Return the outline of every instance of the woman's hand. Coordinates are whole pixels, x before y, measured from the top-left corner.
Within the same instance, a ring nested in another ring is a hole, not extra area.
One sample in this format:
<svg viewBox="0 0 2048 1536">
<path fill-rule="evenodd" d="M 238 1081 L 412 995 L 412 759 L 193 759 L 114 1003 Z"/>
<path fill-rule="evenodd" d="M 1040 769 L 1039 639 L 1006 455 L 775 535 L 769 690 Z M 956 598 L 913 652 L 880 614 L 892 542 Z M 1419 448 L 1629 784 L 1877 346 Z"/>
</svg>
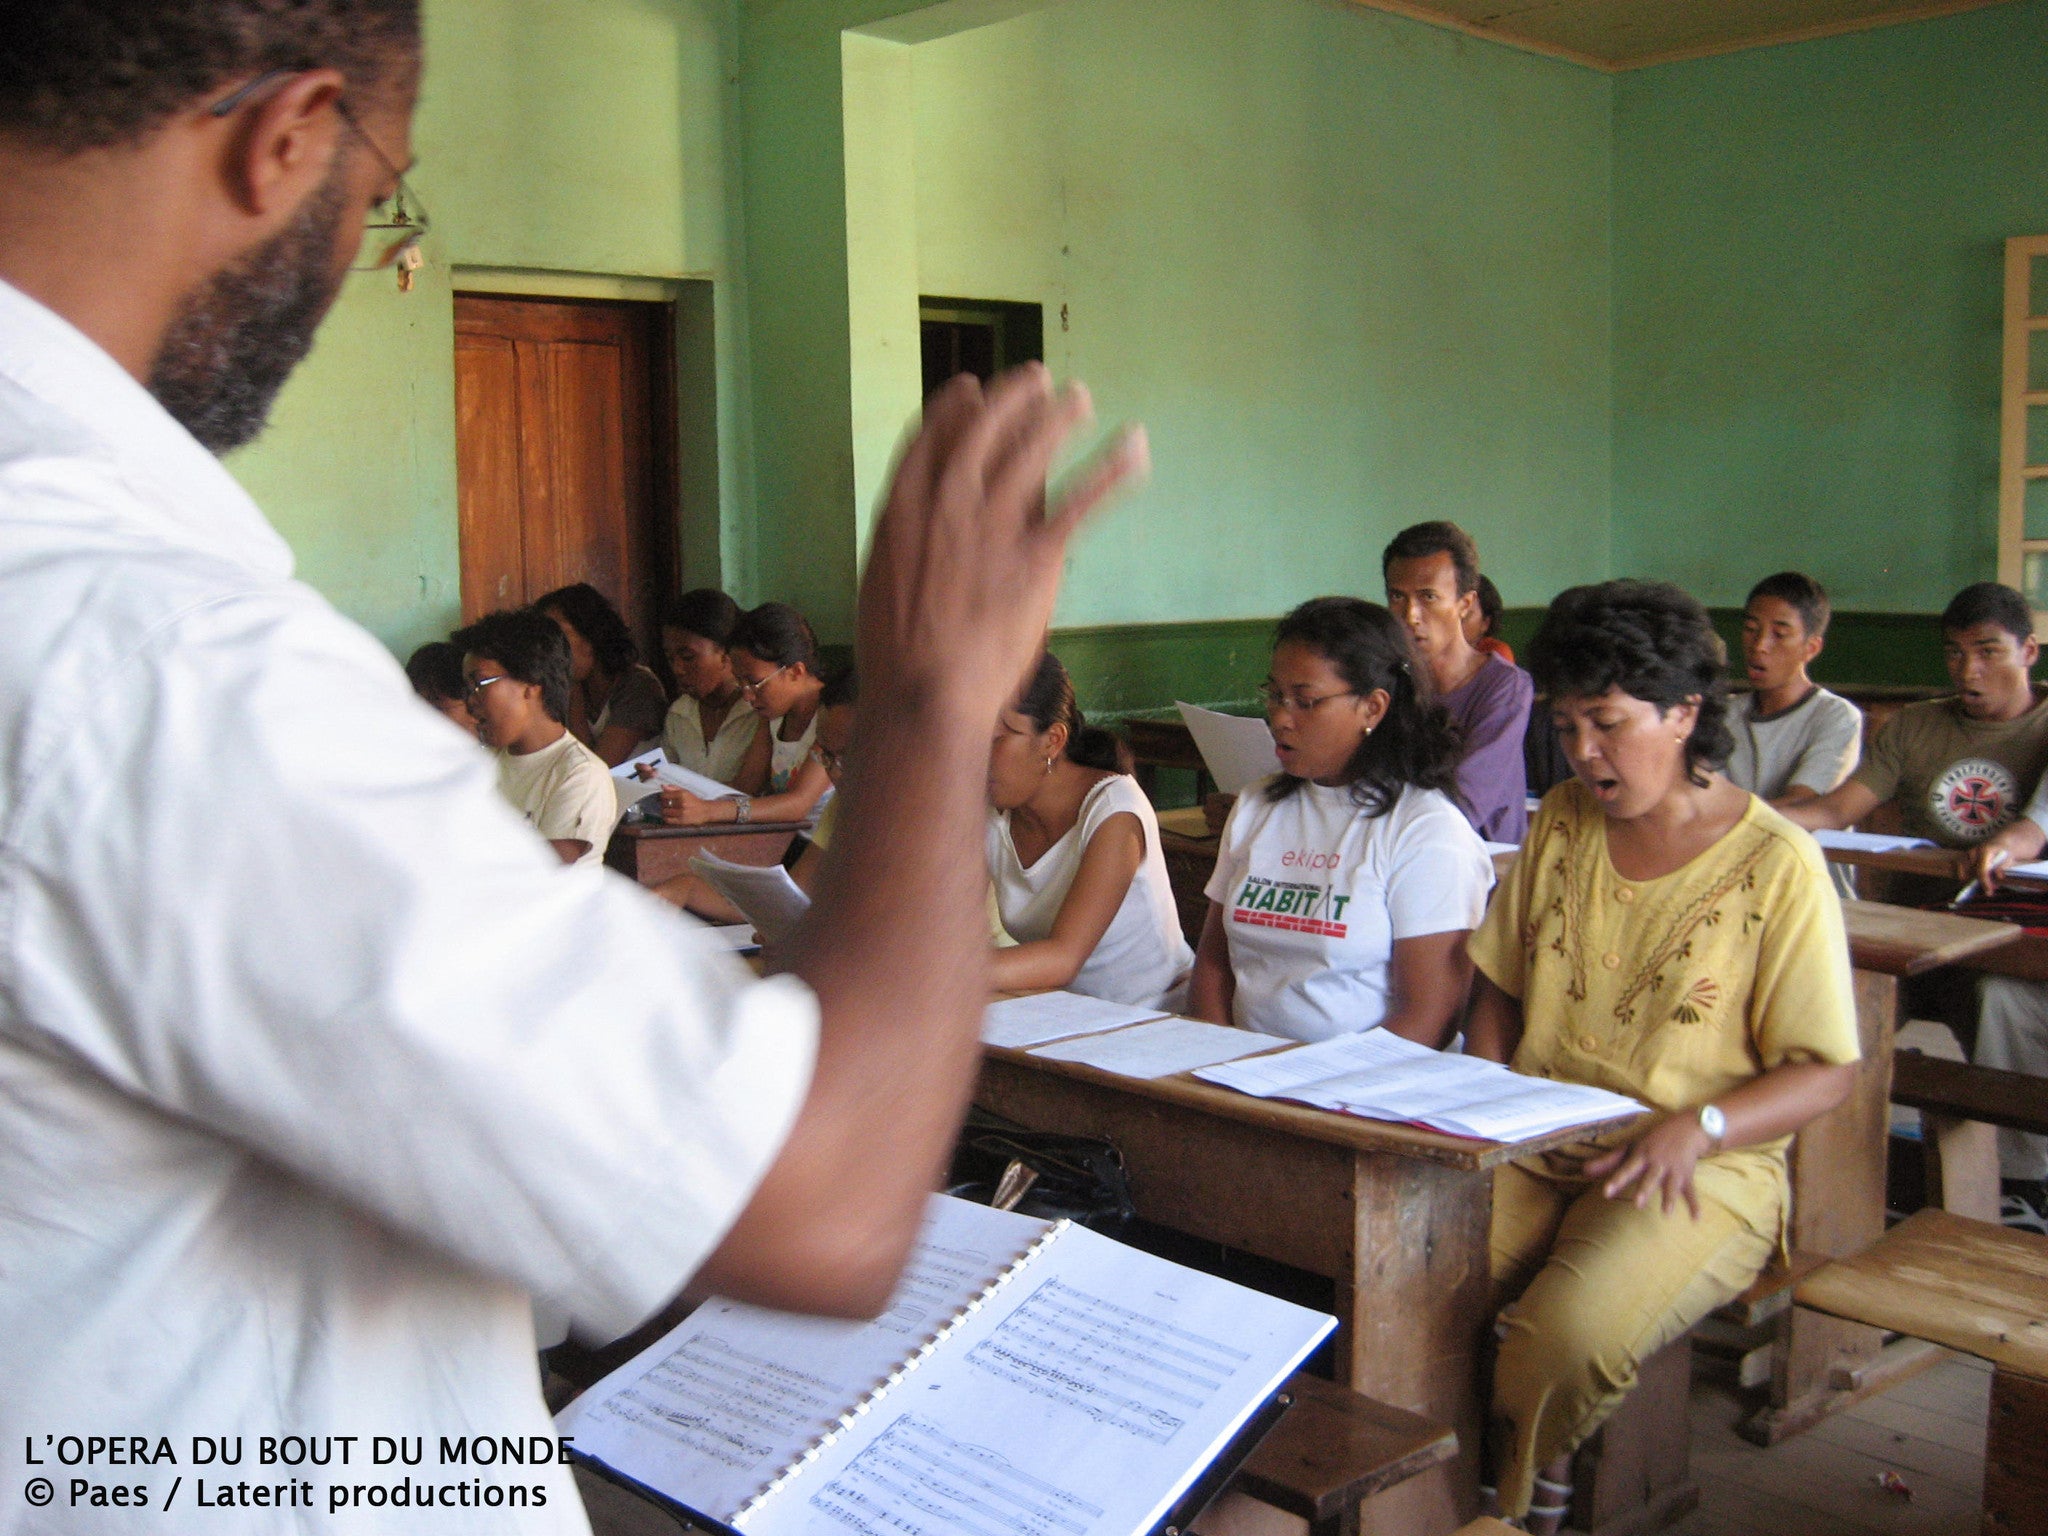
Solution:
<svg viewBox="0 0 2048 1536">
<path fill-rule="evenodd" d="M 707 825 L 722 819 L 715 814 L 714 802 L 705 800 L 682 788 L 667 786 L 660 791 L 662 821 L 668 825 L 685 827 Z"/>
<path fill-rule="evenodd" d="M 1638 1209 L 1647 1209 L 1653 1199 L 1661 1199 L 1661 1208 L 1667 1215 L 1681 1198 L 1697 1221 L 1701 1211 L 1693 1180 L 1696 1163 L 1712 1149 L 1712 1142 L 1693 1114 L 1683 1113 L 1661 1118 L 1633 1142 L 1610 1151 L 1586 1164 L 1585 1172 L 1593 1178 L 1606 1178 L 1602 1193 L 1609 1199 L 1624 1199 L 1632 1185 L 1635 1189 L 1634 1203 Z"/>
</svg>

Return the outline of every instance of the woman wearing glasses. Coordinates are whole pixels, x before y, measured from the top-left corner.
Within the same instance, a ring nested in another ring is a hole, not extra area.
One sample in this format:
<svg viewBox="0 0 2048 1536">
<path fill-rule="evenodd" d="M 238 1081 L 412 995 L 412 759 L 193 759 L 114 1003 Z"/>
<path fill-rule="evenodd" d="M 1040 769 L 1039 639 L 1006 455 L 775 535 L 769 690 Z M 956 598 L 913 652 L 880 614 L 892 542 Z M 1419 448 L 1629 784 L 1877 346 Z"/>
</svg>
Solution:
<svg viewBox="0 0 2048 1536">
<path fill-rule="evenodd" d="M 1190 989 L 1190 1011 L 1198 1017 L 1309 1042 L 1381 1027 L 1437 1048 L 1451 1040 L 1465 1002 L 1471 973 L 1464 942 L 1483 915 L 1494 872 L 1483 845 L 1451 797 L 1459 751 L 1457 735 L 1411 656 L 1401 627 L 1383 606 L 1351 598 L 1327 597 L 1304 603 L 1281 621 L 1263 694 L 1283 771 L 1244 790 L 1226 823 Z"/>
<path fill-rule="evenodd" d="M 730 651 L 732 670 L 743 699 L 768 723 L 754 738 L 734 782 L 741 796 L 707 801 L 676 787 L 662 790 L 662 815 L 668 824 L 689 826 L 738 821 L 800 821 L 809 817 L 832 788 L 829 777 L 813 751 L 824 684 L 819 675 L 816 643 L 810 624 L 789 605 L 771 602 L 747 612 L 734 633 Z"/>
</svg>

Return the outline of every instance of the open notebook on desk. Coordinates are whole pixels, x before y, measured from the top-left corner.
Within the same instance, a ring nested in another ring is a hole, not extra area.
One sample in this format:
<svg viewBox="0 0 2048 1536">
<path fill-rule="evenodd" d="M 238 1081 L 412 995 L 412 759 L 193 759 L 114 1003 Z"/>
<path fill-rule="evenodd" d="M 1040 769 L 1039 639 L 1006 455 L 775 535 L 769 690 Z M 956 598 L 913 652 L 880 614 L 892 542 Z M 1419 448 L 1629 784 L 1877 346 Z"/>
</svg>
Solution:
<svg viewBox="0 0 2048 1536">
<path fill-rule="evenodd" d="M 773 1536 L 914 1536 L 965 1531 L 995 1536 L 1133 1536 L 1149 1531 L 1335 1324 L 1333 1319 L 1151 1256 L 1065 1222 L 1050 1223 L 935 1195 L 909 1268 L 884 1314 L 869 1324 L 803 1317 L 714 1298 L 669 1334 L 572 1403 L 556 1419 L 578 1455 L 721 1528 Z"/>
<path fill-rule="evenodd" d="M 712 800 L 738 797 L 739 791 L 716 780 L 670 762 L 660 747 L 621 762 L 611 772 L 622 812 L 655 795 L 665 786 L 686 789 L 701 799 Z M 638 771 L 643 768 L 651 770 L 653 777 L 643 779 Z"/>
<path fill-rule="evenodd" d="M 1282 1098 L 1364 1118 L 1416 1124 L 1448 1134 L 1502 1142 L 1523 1140 L 1565 1129 L 1648 1112 L 1639 1102 L 1601 1089 L 1528 1076 L 1481 1058 L 1439 1052 L 1379 1028 L 1242 1061 L 1200 1069 L 1197 1077 L 1256 1096 Z"/>
</svg>

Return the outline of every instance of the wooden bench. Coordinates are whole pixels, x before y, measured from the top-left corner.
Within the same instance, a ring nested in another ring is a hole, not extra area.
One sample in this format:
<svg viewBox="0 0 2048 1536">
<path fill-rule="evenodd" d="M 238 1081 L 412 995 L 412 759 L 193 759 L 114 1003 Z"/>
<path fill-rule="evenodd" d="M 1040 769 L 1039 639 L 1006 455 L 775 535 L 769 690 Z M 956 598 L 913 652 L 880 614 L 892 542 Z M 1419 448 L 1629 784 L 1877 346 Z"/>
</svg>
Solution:
<svg viewBox="0 0 2048 1536">
<path fill-rule="evenodd" d="M 1920 1110 L 1929 1203 L 1954 1214 L 1992 1222 L 1999 1220 L 2000 1196 L 1996 1131 L 2002 1128 L 2048 1135 L 2048 1079 L 1909 1051 L 1895 1056 L 1891 1102 Z"/>
<path fill-rule="evenodd" d="M 1985 1445 L 1984 1536 L 2048 1536 L 2048 1238 L 1930 1209 L 1916 1213 L 1859 1254 L 1827 1264 L 1800 1283 L 1795 1294 L 1800 1305 L 1977 1356 L 1995 1367 Z"/>
<path fill-rule="evenodd" d="M 1457 1456 L 1458 1438 L 1450 1427 L 1315 1377 L 1296 1374 L 1285 1388 L 1293 1400 L 1286 1414 L 1245 1463 L 1233 1485 L 1237 1490 L 1307 1521 L 1311 1536 L 1351 1536 L 1358 1530 L 1358 1506 L 1367 1497 Z"/>
</svg>

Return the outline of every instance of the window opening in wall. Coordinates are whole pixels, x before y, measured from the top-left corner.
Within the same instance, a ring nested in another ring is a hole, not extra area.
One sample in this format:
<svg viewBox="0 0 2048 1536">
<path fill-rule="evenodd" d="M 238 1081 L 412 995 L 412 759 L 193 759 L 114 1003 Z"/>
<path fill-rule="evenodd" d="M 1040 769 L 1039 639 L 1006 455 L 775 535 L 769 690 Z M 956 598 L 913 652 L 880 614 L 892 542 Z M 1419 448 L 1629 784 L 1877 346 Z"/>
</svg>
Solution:
<svg viewBox="0 0 2048 1536">
<path fill-rule="evenodd" d="M 926 399 L 957 373 L 969 372 L 985 382 L 1001 371 L 1028 361 L 1043 361 L 1043 308 L 1039 304 L 924 296 L 920 300 L 923 395 Z"/>
</svg>

